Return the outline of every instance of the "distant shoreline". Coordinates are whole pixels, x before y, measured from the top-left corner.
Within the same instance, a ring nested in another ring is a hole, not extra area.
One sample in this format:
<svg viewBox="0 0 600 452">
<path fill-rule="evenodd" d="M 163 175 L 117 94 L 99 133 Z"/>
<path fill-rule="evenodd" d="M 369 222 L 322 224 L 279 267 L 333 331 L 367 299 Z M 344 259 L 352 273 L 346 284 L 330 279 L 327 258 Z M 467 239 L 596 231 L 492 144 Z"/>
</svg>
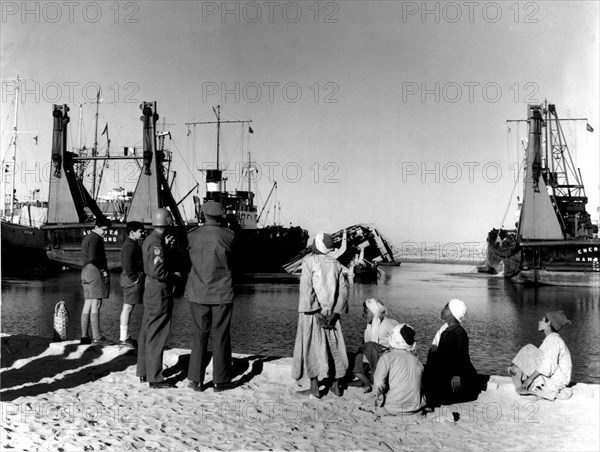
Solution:
<svg viewBox="0 0 600 452">
<path fill-rule="evenodd" d="M 436 264 L 441 264 L 464 265 L 468 265 L 477 266 L 485 264 L 485 261 L 479 261 L 475 262 L 470 260 L 443 260 L 435 258 L 430 259 L 424 258 L 408 258 L 396 257 L 395 260 L 400 262 L 401 264 L 406 263 L 413 263 Z"/>
</svg>

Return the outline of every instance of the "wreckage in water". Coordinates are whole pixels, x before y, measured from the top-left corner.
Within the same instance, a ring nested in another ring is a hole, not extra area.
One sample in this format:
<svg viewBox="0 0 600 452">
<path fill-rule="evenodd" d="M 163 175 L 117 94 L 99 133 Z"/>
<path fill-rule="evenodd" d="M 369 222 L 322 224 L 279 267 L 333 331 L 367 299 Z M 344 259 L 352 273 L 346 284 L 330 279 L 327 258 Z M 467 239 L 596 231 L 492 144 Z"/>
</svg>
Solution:
<svg viewBox="0 0 600 452">
<path fill-rule="evenodd" d="M 347 273 L 353 280 L 365 282 L 376 281 L 383 273 L 378 267 L 382 265 L 400 265 L 394 259 L 391 247 L 374 226 L 358 224 L 348 227 L 332 234 L 335 250 L 331 253 L 340 263 L 348 269 Z M 302 259 L 312 251 L 312 246 L 309 246 L 283 267 L 289 273 L 300 276 Z"/>
</svg>

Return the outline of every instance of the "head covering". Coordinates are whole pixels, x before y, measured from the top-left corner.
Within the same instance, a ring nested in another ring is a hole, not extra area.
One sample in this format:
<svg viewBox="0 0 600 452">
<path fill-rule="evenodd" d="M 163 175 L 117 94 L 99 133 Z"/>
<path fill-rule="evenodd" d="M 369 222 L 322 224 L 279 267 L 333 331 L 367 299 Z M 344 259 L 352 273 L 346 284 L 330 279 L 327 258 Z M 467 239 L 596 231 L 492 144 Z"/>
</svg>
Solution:
<svg viewBox="0 0 600 452">
<path fill-rule="evenodd" d="M 554 311 L 552 312 L 547 312 L 545 315 L 550 322 L 555 331 L 559 331 L 566 325 L 572 323 L 565 315 L 563 311 Z"/>
<path fill-rule="evenodd" d="M 319 232 L 316 236 L 314 240 L 313 247 L 313 251 L 315 250 L 323 254 L 326 254 L 333 250 L 333 237 L 328 234 L 323 232 Z"/>
<path fill-rule="evenodd" d="M 212 201 L 206 201 L 201 207 L 201 212 L 208 216 L 215 217 L 219 217 L 225 214 L 225 211 L 222 205 L 218 202 L 210 200 Z"/>
<path fill-rule="evenodd" d="M 406 324 L 399 324 L 394 327 L 391 332 L 388 340 L 391 347 L 395 349 L 414 351 L 416 348 L 417 344 L 414 340 L 415 335 L 414 330 L 410 325 Z"/>
<path fill-rule="evenodd" d="M 467 308 L 465 304 L 462 300 L 456 299 L 452 299 L 448 304 L 450 310 L 453 316 L 461 323 L 467 312 Z"/>
<path fill-rule="evenodd" d="M 366 334 L 366 340 L 372 342 L 379 343 L 379 329 L 381 325 L 381 317 L 383 317 L 387 314 L 387 310 L 381 301 L 373 298 L 365 300 L 365 305 L 369 311 L 373 313 L 373 318 L 371 322 L 370 328 L 366 327 L 370 334 Z"/>
<path fill-rule="evenodd" d="M 380 300 L 374 298 L 370 298 L 365 301 L 365 305 L 369 311 L 373 313 L 373 315 L 378 317 L 380 316 L 384 316 L 388 313 L 386 308 Z"/>
</svg>

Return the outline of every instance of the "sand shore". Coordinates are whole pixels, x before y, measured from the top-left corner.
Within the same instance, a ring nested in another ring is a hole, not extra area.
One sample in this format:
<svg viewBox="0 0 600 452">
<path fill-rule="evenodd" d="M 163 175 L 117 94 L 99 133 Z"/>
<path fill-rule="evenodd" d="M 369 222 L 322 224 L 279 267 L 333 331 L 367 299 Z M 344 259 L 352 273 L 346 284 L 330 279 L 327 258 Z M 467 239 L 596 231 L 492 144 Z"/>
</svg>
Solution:
<svg viewBox="0 0 600 452">
<path fill-rule="evenodd" d="M 165 351 L 165 376 L 178 383 L 175 389 L 151 389 L 135 377 L 135 352 L 119 346 L 80 346 L 78 341 L 52 342 L 48 339 L 28 336 L 3 336 L 1 362 L 1 450 L 58 451 L 137 450 L 152 451 L 223 450 L 441 450 L 568 450 L 573 451 L 600 450 L 599 418 L 600 414 L 599 385 L 575 384 L 573 397 L 567 401 L 535 401 L 517 396 L 508 376 L 491 376 L 487 388 L 477 401 L 459 406 L 443 407 L 427 417 L 378 417 L 374 411 L 372 394 L 364 394 L 360 388 L 349 387 L 340 399 L 329 393 L 318 399 L 297 395 L 298 385 L 290 378 L 291 358 L 235 355 L 235 379 L 241 386 L 229 391 L 216 393 L 210 388 L 201 393 L 187 388 L 185 377 L 190 350 L 174 349 Z M 460 412 L 460 420 L 451 422 L 452 412 Z M 212 370 L 209 366 L 205 382 L 210 383 Z"/>
</svg>

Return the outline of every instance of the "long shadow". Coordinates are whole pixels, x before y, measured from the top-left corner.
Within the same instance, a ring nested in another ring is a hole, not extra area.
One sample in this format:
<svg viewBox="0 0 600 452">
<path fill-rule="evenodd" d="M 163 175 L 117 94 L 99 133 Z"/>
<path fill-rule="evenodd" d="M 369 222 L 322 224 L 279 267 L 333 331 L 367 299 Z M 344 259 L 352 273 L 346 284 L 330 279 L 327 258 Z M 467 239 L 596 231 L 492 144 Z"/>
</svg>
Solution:
<svg viewBox="0 0 600 452">
<path fill-rule="evenodd" d="M 237 387 L 238 386 L 245 384 L 252 380 L 256 376 L 260 375 L 264 369 L 264 363 L 280 359 L 280 357 L 274 356 L 253 355 L 243 358 L 233 358 L 232 379 L 240 375 L 243 375 L 239 380 L 235 382 Z M 250 361 L 253 361 L 250 372 L 246 373 L 250 365 Z"/>
<path fill-rule="evenodd" d="M 76 369 L 92 363 L 102 352 L 95 347 L 88 347 L 78 359 L 67 359 L 67 357 L 77 349 L 78 344 L 70 344 L 65 346 L 61 355 L 52 355 L 37 359 L 31 361 L 21 368 L 8 370 L 1 373 L 2 377 L 2 388 L 4 389 L 23 384 L 37 382 L 45 378 L 51 378 L 66 371 Z"/>
<path fill-rule="evenodd" d="M 187 377 L 188 370 L 190 358 L 190 354 L 183 355 L 179 355 L 178 360 L 174 365 L 170 367 L 163 371 L 163 377 L 174 383 L 176 382 L 185 380 Z"/>
<path fill-rule="evenodd" d="M 50 340 L 34 336 L 22 335 L 17 335 L 2 337 L 1 341 L 0 368 L 11 367 L 17 359 L 27 359 L 44 353 L 50 344 Z"/>
<path fill-rule="evenodd" d="M 270 357 L 259 355 L 255 355 L 242 358 L 232 358 L 232 380 L 241 375 L 243 377 L 235 382 L 236 386 L 240 386 L 250 381 L 256 376 L 260 375 L 263 371 L 265 362 L 273 361 L 281 358 L 278 357 Z M 187 378 L 187 374 L 190 360 L 190 354 L 179 355 L 178 361 L 174 365 L 163 371 L 163 377 L 174 383 L 181 381 Z M 246 373 L 250 367 L 250 361 L 254 361 L 250 372 Z M 209 352 L 209 362 L 212 358 L 212 352 Z"/>
<path fill-rule="evenodd" d="M 47 357 L 33 361 L 22 368 L 7 372 L 2 377 L 2 388 L 19 385 L 29 382 L 38 382 L 42 379 L 55 376 L 63 372 L 74 369 L 81 369 L 76 372 L 67 375 L 63 378 L 47 383 L 39 383 L 29 386 L 0 393 L 0 401 L 9 402 L 23 396 L 34 396 L 62 389 L 67 389 L 76 387 L 91 381 L 99 379 L 111 373 L 124 370 L 136 362 L 135 354 L 131 353 L 122 354 L 107 362 L 94 366 L 87 366 L 103 353 L 102 349 L 91 347 L 85 350 L 81 358 L 70 360 L 65 358 L 77 344 L 66 346 L 63 355 Z M 40 373 L 47 365 L 49 372 L 45 375 Z"/>
</svg>

